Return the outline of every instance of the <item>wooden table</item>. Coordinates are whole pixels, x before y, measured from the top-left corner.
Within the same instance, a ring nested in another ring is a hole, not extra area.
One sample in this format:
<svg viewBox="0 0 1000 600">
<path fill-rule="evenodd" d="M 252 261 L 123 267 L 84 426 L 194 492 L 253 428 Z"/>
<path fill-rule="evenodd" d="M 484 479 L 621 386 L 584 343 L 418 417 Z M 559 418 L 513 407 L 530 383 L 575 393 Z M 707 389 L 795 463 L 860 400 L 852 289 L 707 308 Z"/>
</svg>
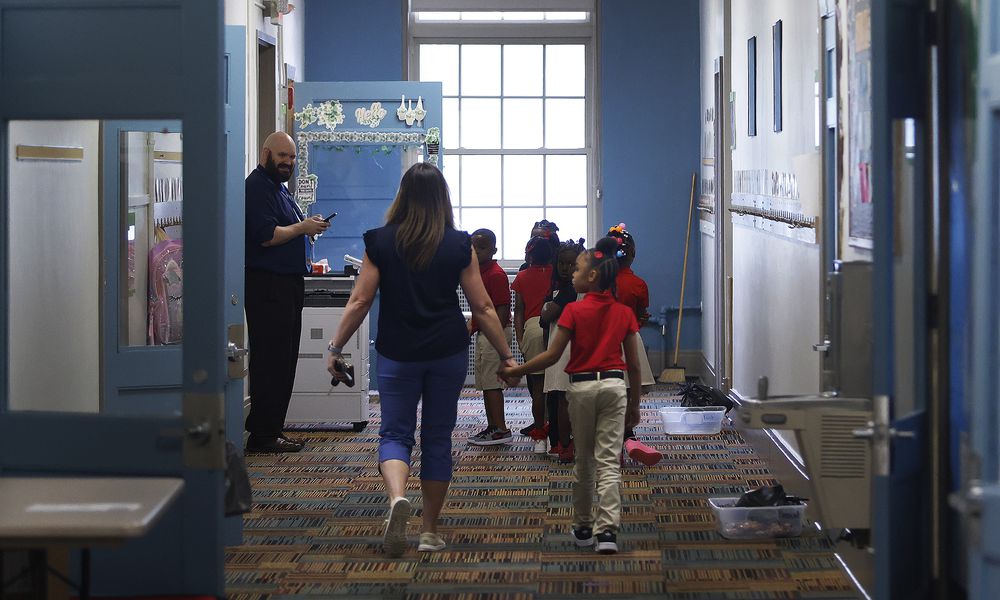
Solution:
<svg viewBox="0 0 1000 600">
<path fill-rule="evenodd" d="M 78 588 L 81 600 L 89 598 L 90 576 L 90 547 L 114 545 L 146 534 L 180 494 L 185 482 L 179 478 L 113 477 L 0 477 L 0 567 L 3 549 L 32 550 L 30 567 L 6 584 L 0 580 L 0 598 L 4 595 L 4 589 L 25 575 L 32 574 L 36 586 L 44 585 L 45 573 L 51 570 L 45 559 L 45 551 L 54 548 L 82 548 L 80 585 L 74 585 L 61 574 L 52 571 L 57 577 Z"/>
</svg>

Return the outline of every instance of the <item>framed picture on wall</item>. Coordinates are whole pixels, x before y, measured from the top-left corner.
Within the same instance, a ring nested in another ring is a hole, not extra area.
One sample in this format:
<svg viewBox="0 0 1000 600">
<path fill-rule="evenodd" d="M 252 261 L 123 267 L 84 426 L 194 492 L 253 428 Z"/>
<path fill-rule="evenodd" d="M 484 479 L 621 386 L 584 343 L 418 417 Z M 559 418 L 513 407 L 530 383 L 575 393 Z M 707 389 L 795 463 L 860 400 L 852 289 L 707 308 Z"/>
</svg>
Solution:
<svg viewBox="0 0 1000 600">
<path fill-rule="evenodd" d="M 782 123 L 782 20 L 777 20 L 772 27 L 773 57 L 773 129 L 776 133 L 782 131 L 783 126 Z"/>
<path fill-rule="evenodd" d="M 757 135 L 756 104 L 756 92 L 757 88 L 756 73 L 756 35 L 748 39 L 747 46 L 748 91 L 748 136 L 752 137 Z"/>
</svg>

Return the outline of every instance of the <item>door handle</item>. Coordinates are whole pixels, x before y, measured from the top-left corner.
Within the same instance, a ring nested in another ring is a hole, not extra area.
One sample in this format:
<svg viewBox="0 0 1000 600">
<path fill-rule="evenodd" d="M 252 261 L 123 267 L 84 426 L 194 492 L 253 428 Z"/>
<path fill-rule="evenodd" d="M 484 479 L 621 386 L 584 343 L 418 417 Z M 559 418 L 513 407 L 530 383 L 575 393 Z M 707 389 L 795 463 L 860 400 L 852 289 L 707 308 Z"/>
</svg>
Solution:
<svg viewBox="0 0 1000 600">
<path fill-rule="evenodd" d="M 821 352 L 828 352 L 831 347 L 831 342 L 828 340 L 824 340 L 823 342 L 815 344 L 814 343 L 812 347 L 814 351 Z"/>
<path fill-rule="evenodd" d="M 239 345 L 234 342 L 230 341 L 227 346 L 227 357 L 229 361 L 235 362 L 248 355 L 248 350 L 239 346 Z"/>
<path fill-rule="evenodd" d="M 861 439 L 874 439 L 878 435 L 874 423 L 870 420 L 866 427 L 852 430 L 852 436 Z M 916 437 L 915 432 L 904 430 L 901 431 L 891 427 L 889 427 L 885 433 L 890 438 L 897 438 L 912 439 Z"/>
</svg>

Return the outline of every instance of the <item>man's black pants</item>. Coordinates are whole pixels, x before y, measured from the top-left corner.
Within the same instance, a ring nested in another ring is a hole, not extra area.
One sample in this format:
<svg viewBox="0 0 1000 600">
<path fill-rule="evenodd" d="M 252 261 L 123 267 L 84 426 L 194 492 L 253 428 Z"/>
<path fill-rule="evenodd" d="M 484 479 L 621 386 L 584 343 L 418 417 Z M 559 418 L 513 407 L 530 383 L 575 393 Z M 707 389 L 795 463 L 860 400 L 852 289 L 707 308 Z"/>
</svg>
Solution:
<svg viewBox="0 0 1000 600">
<path fill-rule="evenodd" d="M 249 389 L 251 409 L 244 426 L 254 438 L 268 439 L 277 437 L 282 431 L 295 376 L 299 350 L 304 287 L 303 275 L 278 274 L 264 271 L 246 269 L 245 274 L 245 301 L 249 341 Z"/>
</svg>

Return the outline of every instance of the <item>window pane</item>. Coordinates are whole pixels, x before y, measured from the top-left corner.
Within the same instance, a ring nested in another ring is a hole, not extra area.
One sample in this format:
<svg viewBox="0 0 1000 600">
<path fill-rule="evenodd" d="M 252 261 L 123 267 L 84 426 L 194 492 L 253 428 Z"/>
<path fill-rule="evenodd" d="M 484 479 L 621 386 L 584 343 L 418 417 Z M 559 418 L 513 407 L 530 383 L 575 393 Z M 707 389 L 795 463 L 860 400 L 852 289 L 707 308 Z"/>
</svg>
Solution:
<svg viewBox="0 0 1000 600">
<path fill-rule="evenodd" d="M 556 155 L 546 157 L 546 205 L 568 205 L 585 206 L 587 202 L 587 163 L 585 155 Z"/>
<path fill-rule="evenodd" d="M 565 11 L 561 12 L 545 12 L 545 20 L 570 21 L 586 21 L 588 18 L 588 12 L 572 12 Z"/>
<path fill-rule="evenodd" d="M 584 206 L 579 208 L 546 208 L 546 218 L 559 226 L 559 235 L 561 240 L 585 238 L 587 247 L 592 247 L 596 240 L 590 240 L 587 231 L 587 210 Z"/>
<path fill-rule="evenodd" d="M 545 13 L 543 12 L 519 12 L 509 11 L 503 13 L 503 19 L 509 21 L 540 21 L 544 19 Z"/>
<path fill-rule="evenodd" d="M 499 206 L 501 198 L 500 190 L 501 182 L 501 156 L 461 156 L 461 197 L 463 206 Z"/>
<path fill-rule="evenodd" d="M 461 143 L 463 148 L 480 149 L 500 149 L 501 129 L 500 117 L 501 101 L 497 99 L 463 99 L 461 101 L 460 119 Z"/>
<path fill-rule="evenodd" d="M 504 206 L 541 206 L 543 202 L 543 156 L 525 156 L 509 155 L 504 157 L 503 165 L 504 199 Z"/>
<path fill-rule="evenodd" d="M 546 45 L 546 95 L 553 96 L 585 96 L 585 47 L 581 45 Z"/>
<path fill-rule="evenodd" d="M 502 48 L 498 45 L 461 45 L 461 95 L 488 96 L 499 96 L 501 89 L 500 53 Z"/>
<path fill-rule="evenodd" d="M 541 96 L 543 88 L 543 47 L 539 45 L 506 45 L 502 48 L 504 53 L 503 82 L 503 95 L 524 96 Z"/>
<path fill-rule="evenodd" d="M 460 132 L 459 125 L 459 100 L 456 98 L 444 98 L 442 104 L 442 146 L 446 149 L 454 149 L 459 147 Z"/>
<path fill-rule="evenodd" d="M 453 206 L 459 206 L 461 197 L 460 180 L 460 175 L 461 171 L 460 166 L 461 156 L 448 156 L 446 160 L 442 162 L 442 172 L 446 180 L 449 190 L 450 199 Z"/>
<path fill-rule="evenodd" d="M 503 231 L 501 249 L 502 259 L 513 260 L 523 260 L 525 247 L 530 238 L 530 234 L 534 223 L 544 218 L 542 209 L 523 208 L 521 209 L 505 209 L 503 215 Z"/>
<path fill-rule="evenodd" d="M 545 131 L 545 144 L 547 148 L 585 148 L 585 100 L 580 99 L 559 100 L 546 100 Z"/>
<path fill-rule="evenodd" d="M 503 104 L 503 147 L 510 149 L 537 149 L 542 147 L 543 143 L 542 100 L 522 99 L 504 99 Z"/>
<path fill-rule="evenodd" d="M 419 46 L 420 52 L 419 58 L 420 72 L 419 81 L 439 81 L 443 83 L 442 90 L 443 95 L 458 95 L 459 45 L 431 45 L 423 44 Z"/>
<path fill-rule="evenodd" d="M 459 12 L 431 11 L 419 11 L 415 13 L 418 20 L 427 21 L 458 21 L 461 15 Z"/>
<path fill-rule="evenodd" d="M 498 21 L 502 20 L 502 12 L 489 12 L 467 11 L 463 11 L 461 17 L 463 21 Z"/>
<path fill-rule="evenodd" d="M 461 214 L 460 224 L 456 224 L 456 227 L 469 233 L 481 228 L 485 228 L 489 229 L 495 233 L 499 240 L 500 234 L 498 225 L 501 221 L 501 208 L 462 208 Z"/>
</svg>

